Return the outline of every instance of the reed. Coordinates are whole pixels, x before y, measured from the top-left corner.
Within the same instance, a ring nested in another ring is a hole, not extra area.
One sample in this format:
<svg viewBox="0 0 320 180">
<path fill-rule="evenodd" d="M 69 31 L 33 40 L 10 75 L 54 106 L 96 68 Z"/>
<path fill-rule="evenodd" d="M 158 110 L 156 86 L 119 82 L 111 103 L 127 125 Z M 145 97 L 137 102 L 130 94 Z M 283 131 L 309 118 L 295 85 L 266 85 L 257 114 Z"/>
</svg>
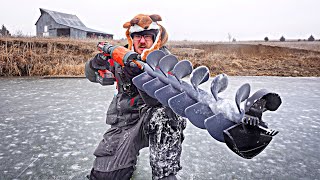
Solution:
<svg viewBox="0 0 320 180">
<path fill-rule="evenodd" d="M 308 42 L 292 42 L 290 47 L 290 42 L 283 43 L 271 42 L 266 43 L 260 42 L 247 42 L 225 43 L 185 41 L 169 41 L 167 45 L 172 54 L 177 55 L 180 60 L 187 59 L 191 61 L 195 68 L 202 65 L 206 66 L 210 69 L 211 75 L 223 73 L 235 76 L 239 75 L 244 76 L 320 76 L 320 42 L 313 42 L 308 44 Z M 105 40 L 93 39 L 88 39 L 78 40 L 67 38 L 48 38 L 26 37 L 15 38 L 13 37 L 0 37 L 0 76 L 57 76 L 84 76 L 84 63 L 99 52 L 96 47 L 97 42 Z M 115 45 L 125 45 L 126 40 L 108 41 Z"/>
</svg>

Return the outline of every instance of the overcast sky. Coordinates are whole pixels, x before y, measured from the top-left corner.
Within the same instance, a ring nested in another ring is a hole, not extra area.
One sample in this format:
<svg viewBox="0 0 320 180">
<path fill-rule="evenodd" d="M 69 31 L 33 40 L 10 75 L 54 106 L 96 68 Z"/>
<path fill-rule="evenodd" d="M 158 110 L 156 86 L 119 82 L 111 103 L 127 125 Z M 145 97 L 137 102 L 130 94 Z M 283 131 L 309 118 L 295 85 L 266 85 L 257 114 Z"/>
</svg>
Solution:
<svg viewBox="0 0 320 180">
<path fill-rule="evenodd" d="M 135 15 L 140 13 L 151 14 L 159 14 L 163 20 L 161 24 L 165 26 L 169 34 L 169 40 L 190 40 L 213 41 L 228 41 L 228 33 L 237 40 L 261 40 L 267 36 L 271 39 L 279 39 L 282 35 L 288 39 L 306 39 L 312 34 L 316 39 L 320 39 L 320 0 L 33 0 L 29 1 L 21 0 L 5 0 L 1 2 L 0 11 L 0 25 L 4 24 L 13 35 L 19 30 L 25 34 L 32 35 L 36 34 L 35 24 L 40 15 L 40 8 L 76 15 L 87 27 L 109 33 L 114 34 L 114 39 L 124 38 L 125 29 L 121 28 L 125 22 L 131 20 Z"/>
</svg>

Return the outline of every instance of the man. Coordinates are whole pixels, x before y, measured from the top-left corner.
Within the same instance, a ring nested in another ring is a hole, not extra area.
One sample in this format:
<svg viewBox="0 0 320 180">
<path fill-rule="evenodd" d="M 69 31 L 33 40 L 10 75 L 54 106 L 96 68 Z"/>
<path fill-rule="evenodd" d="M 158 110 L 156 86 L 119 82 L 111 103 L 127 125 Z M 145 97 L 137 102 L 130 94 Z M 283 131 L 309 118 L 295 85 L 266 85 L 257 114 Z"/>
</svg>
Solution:
<svg viewBox="0 0 320 180">
<path fill-rule="evenodd" d="M 92 179 L 106 179 L 115 180 L 119 179 L 123 180 L 131 178 L 137 161 L 137 157 L 140 149 L 150 146 L 150 163 L 152 170 L 152 179 L 176 179 L 175 175 L 181 168 L 180 164 L 181 146 L 183 139 L 183 132 L 186 122 L 183 118 L 176 116 L 171 109 L 163 106 L 156 100 L 150 97 L 145 93 L 138 90 L 132 82 L 132 78 L 142 73 L 141 69 L 129 62 L 122 67 L 116 63 L 112 66 L 107 60 L 111 57 L 107 57 L 102 54 L 97 54 L 95 57 L 86 63 L 85 70 L 86 77 L 93 82 L 97 82 L 95 72 L 101 69 L 109 69 L 114 75 L 117 81 L 117 87 L 118 93 L 114 97 L 107 111 L 106 123 L 111 126 L 104 135 L 102 140 L 99 144 L 94 153 L 96 157 L 89 178 Z M 161 50 L 166 54 L 170 54 L 164 45 L 167 40 L 167 31 L 157 22 L 162 20 L 159 15 L 149 15 L 139 14 L 130 21 L 125 23 L 123 27 L 127 29 L 126 34 L 128 42 L 128 49 L 132 50 L 140 54 L 141 60 L 145 61 L 148 54 L 155 50 Z"/>
</svg>

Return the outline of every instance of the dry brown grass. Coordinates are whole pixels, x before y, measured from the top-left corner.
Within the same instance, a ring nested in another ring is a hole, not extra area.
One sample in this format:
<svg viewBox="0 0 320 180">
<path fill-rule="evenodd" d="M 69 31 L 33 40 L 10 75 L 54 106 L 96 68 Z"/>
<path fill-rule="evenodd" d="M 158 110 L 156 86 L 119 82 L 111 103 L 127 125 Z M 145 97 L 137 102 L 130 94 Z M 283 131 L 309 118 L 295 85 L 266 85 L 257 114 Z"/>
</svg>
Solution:
<svg viewBox="0 0 320 180">
<path fill-rule="evenodd" d="M 270 45 L 254 44 L 246 43 L 199 43 L 194 44 L 185 42 L 185 44 L 181 43 L 173 44 L 169 46 L 172 51 L 179 56 L 180 60 L 186 56 L 184 52 L 188 48 L 193 50 L 187 55 L 188 59 L 191 60 L 195 67 L 202 65 L 208 66 L 212 75 L 223 73 L 230 75 L 253 76 L 320 76 L 320 42 L 310 43 L 314 45 L 303 48 L 296 49 L 297 44 L 295 43 L 291 47 L 289 42 L 285 48 L 282 42 L 281 47 L 276 46 L 275 41 L 272 46 Z M 318 50 L 314 48 L 318 46 Z M 307 49 L 311 47 L 314 49 Z"/>
<path fill-rule="evenodd" d="M 293 43 L 285 42 L 269 42 L 265 43 L 261 42 L 224 43 L 202 42 L 178 41 L 171 41 L 167 44 L 170 51 L 181 59 L 187 59 L 191 61 L 195 67 L 204 65 L 209 68 L 212 75 L 223 73 L 230 75 L 255 76 L 320 76 L 320 42 L 311 42 L 309 45 L 308 42 L 297 42 Z M 8 38 L 0 37 L 0 76 L 38 76 L 55 75 L 84 76 L 84 63 L 98 52 L 96 48 L 97 42 L 102 40 L 78 40 L 63 38 Z M 117 44 L 124 45 L 125 41 L 111 41 L 112 44 Z"/>
<path fill-rule="evenodd" d="M 65 38 L 11 38 L 8 37 L 4 38 L 0 38 L 0 76 L 34 76 L 57 75 L 84 75 L 84 63 L 91 58 L 97 53 L 96 45 L 99 40 L 77 40 Z M 117 44 L 122 42 L 113 41 L 112 43 Z"/>
</svg>

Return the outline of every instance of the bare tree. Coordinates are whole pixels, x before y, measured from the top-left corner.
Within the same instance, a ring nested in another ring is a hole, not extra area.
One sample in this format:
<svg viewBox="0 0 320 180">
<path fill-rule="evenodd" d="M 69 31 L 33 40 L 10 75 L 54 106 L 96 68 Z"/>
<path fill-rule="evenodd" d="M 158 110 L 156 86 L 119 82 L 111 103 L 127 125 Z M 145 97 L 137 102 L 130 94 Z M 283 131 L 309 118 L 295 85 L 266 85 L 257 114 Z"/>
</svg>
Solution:
<svg viewBox="0 0 320 180">
<path fill-rule="evenodd" d="M 17 30 L 14 34 L 15 37 L 23 37 L 24 36 L 22 31 L 21 30 Z"/>
<path fill-rule="evenodd" d="M 314 41 L 316 39 L 311 35 L 308 39 L 308 41 Z"/>
<path fill-rule="evenodd" d="M 228 33 L 228 38 L 230 43 L 231 41 L 232 37 L 230 33 Z"/>
</svg>

